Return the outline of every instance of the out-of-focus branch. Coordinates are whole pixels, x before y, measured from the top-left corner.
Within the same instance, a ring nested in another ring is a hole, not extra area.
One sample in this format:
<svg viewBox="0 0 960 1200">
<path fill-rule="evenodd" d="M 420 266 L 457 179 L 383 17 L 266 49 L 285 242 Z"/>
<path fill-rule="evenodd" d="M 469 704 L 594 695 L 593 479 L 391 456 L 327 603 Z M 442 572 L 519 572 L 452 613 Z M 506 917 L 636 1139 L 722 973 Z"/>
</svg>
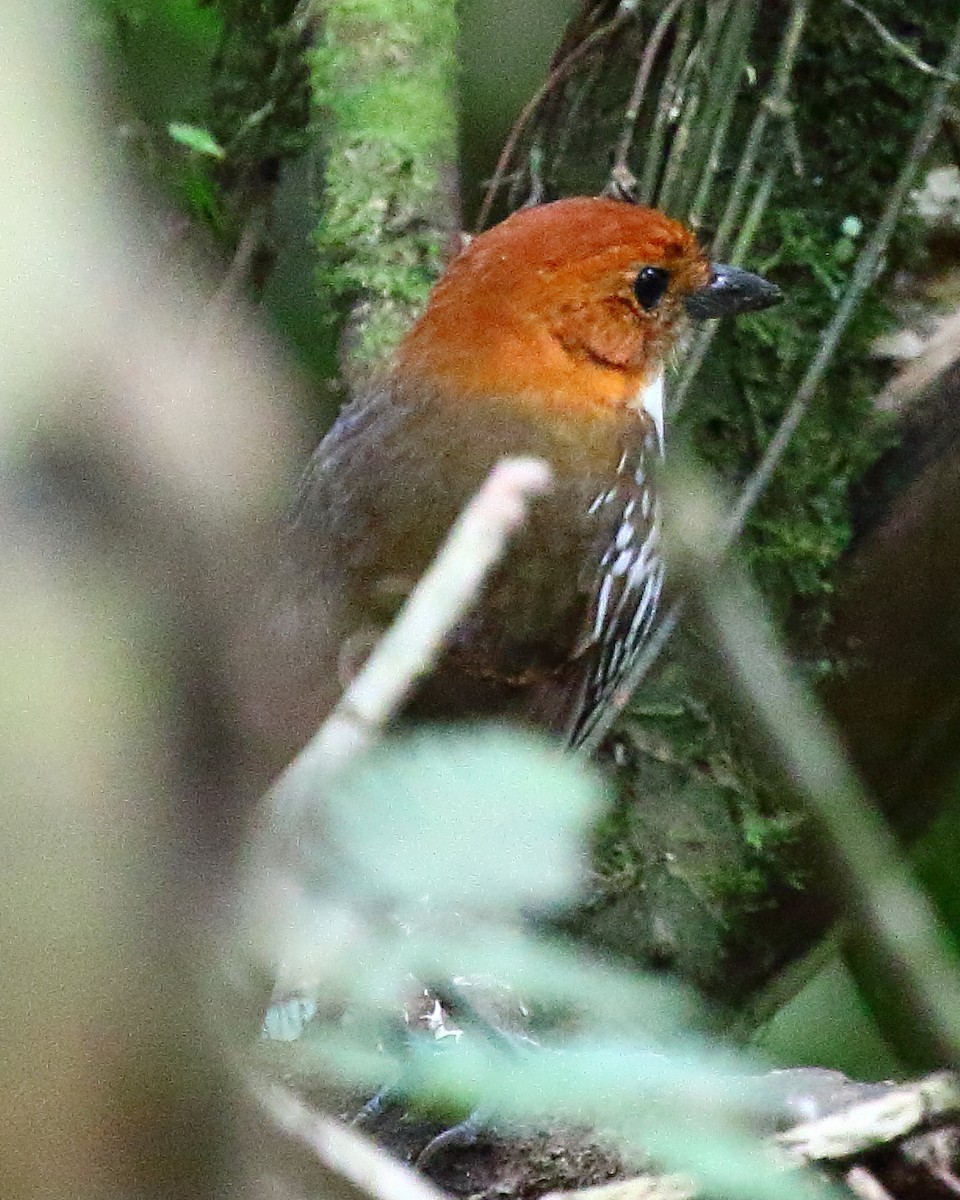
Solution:
<svg viewBox="0 0 960 1200">
<path fill-rule="evenodd" d="M 877 398 L 876 404 L 880 411 L 896 411 L 905 409 L 913 399 L 928 388 L 940 376 L 960 359 L 960 311 L 955 311 L 942 319 L 937 329 L 924 343 L 917 357 L 909 361 L 890 381 Z"/>
<path fill-rule="evenodd" d="M 259 789 L 234 713 L 247 686 L 234 669 L 243 597 L 249 593 L 293 438 L 280 401 L 292 389 L 267 341 L 235 313 L 224 316 L 216 339 L 199 336 L 206 300 L 195 284 L 162 259 L 161 242 L 110 149 L 95 103 L 97 73 L 86 60 L 81 6 L 41 1 L 11 9 L 4 30 L 9 63 L 0 77 L 0 506 L 5 565 L 1 582 L 4 845 L 0 1011 L 7 1036 L 0 1062 L 0 1178 L 8 1195 L 221 1195 L 233 1190 L 239 1159 L 229 1131 L 236 1094 L 208 1042 L 203 1019 L 215 915 L 248 803 Z"/>
<path fill-rule="evenodd" d="M 888 828 L 867 800 L 835 737 L 800 686 L 787 674 L 785 657 L 764 617 L 759 602 L 731 565 L 721 566 L 716 552 L 725 541 L 716 509 L 703 481 L 689 465 L 670 489 L 670 545 L 689 592 L 714 636 L 725 668 L 750 719 L 750 727 L 786 786 L 802 796 L 814 821 L 833 871 L 823 874 L 823 885 L 834 887 L 838 909 L 869 930 L 887 971 L 890 988 L 896 990 L 918 1029 L 923 1029 L 948 1063 L 960 1063 L 960 974 L 936 917 L 910 877 Z"/>
<path fill-rule="evenodd" d="M 363 1136 L 311 1108 L 292 1091 L 268 1080 L 253 1084 L 254 1098 L 275 1129 L 301 1146 L 313 1157 L 328 1187 L 331 1174 L 354 1186 L 358 1195 L 378 1200 L 445 1200 L 446 1195 L 415 1170 L 398 1161 Z"/>
</svg>

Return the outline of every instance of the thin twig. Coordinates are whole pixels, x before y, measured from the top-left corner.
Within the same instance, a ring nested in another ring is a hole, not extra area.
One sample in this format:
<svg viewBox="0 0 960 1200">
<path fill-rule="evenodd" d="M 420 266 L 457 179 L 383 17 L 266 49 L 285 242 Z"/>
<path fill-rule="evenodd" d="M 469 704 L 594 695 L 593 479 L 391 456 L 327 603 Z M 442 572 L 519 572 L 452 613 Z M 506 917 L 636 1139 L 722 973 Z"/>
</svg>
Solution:
<svg viewBox="0 0 960 1200">
<path fill-rule="evenodd" d="M 613 170 L 626 171 L 627 159 L 634 137 L 636 123 L 650 75 L 662 40 L 671 21 L 684 0 L 672 0 L 669 4 L 663 9 L 647 41 L 624 116 L 623 124 L 614 157 Z"/>
<path fill-rule="evenodd" d="M 732 16 L 733 0 L 708 4 L 704 33 L 696 48 L 696 60 L 691 81 L 685 88 L 684 102 L 658 196 L 658 206 L 685 219 L 690 195 L 709 151 L 709 144 L 717 122 L 717 112 L 728 92 L 736 90 L 736 77 L 749 40 L 749 26 L 744 29 L 742 17 L 755 9 L 756 0 L 738 0 Z"/>
<path fill-rule="evenodd" d="M 369 746 L 417 682 L 432 667 L 448 635 L 473 604 L 488 573 L 501 558 L 510 537 L 524 521 L 530 499 L 548 489 L 551 476 L 545 461 L 533 458 L 502 459 L 460 515 L 432 563 L 327 720 L 278 781 L 274 792 L 286 797 L 304 794 L 301 784 L 314 791 L 318 774 L 327 775 Z"/>
<path fill-rule="evenodd" d="M 810 0 L 793 0 L 789 21 L 778 51 L 772 84 L 768 92 L 761 100 L 747 137 L 723 214 L 713 242 L 713 252 L 722 257 L 729 241 L 740 220 L 740 215 L 757 157 L 761 148 L 768 121 L 771 116 L 782 116 L 788 109 L 788 93 L 794 63 L 800 44 Z"/>
<path fill-rule="evenodd" d="M 858 13 L 868 22 L 884 43 L 921 73 L 940 79 L 952 84 L 960 83 L 960 77 L 937 68 L 922 59 L 884 25 L 874 13 L 856 0 L 841 0 L 841 2 Z"/>
<path fill-rule="evenodd" d="M 697 120 L 702 96 L 701 82 L 695 78 L 683 88 L 683 108 L 672 139 L 669 154 L 656 200 L 657 206 L 667 212 L 674 211 L 673 198 L 674 189 L 686 161 L 689 141 Z M 698 55 L 701 47 L 695 47 L 692 56 Z"/>
<path fill-rule="evenodd" d="M 550 73 L 521 111 L 510 132 L 499 157 L 479 211 L 475 227 L 477 232 L 481 231 L 486 225 L 494 199 L 502 184 L 522 134 L 547 97 L 572 74 L 581 61 L 596 45 L 610 37 L 621 27 L 635 18 L 635 8 L 621 3 L 616 14 L 609 22 L 595 30 L 560 63 Z"/>
<path fill-rule="evenodd" d="M 713 244 L 712 251 L 719 259 L 725 255 L 727 244 L 740 220 L 757 157 L 761 147 L 769 118 L 774 113 L 782 117 L 787 110 L 787 97 L 793 67 L 806 19 L 809 0 L 793 0 L 790 18 L 779 48 L 771 88 L 761 100 L 748 134 Z M 679 408 L 693 384 L 717 328 L 709 325 L 699 332 L 683 366 L 678 384 L 673 397 L 674 409 Z M 741 236 L 736 243 L 742 254 L 747 250 Z"/>
<path fill-rule="evenodd" d="M 770 200 L 775 182 L 781 166 L 781 154 L 772 154 L 752 201 L 729 259 L 733 265 L 740 265 L 749 250 Z M 719 322 L 707 322 L 697 333 L 683 363 L 683 372 L 673 395 L 671 405 L 671 414 L 674 418 L 682 407 L 691 386 L 720 327 Z"/>
<path fill-rule="evenodd" d="M 934 85 L 917 133 L 876 228 L 857 259 L 845 294 L 821 340 L 819 348 L 755 471 L 744 487 L 727 525 L 726 540 L 731 543 L 738 537 L 750 512 L 766 488 L 774 471 L 809 405 L 833 357 L 840 339 L 866 288 L 873 282 L 919 165 L 928 151 L 938 131 L 950 84 L 947 79 L 960 63 L 960 18 L 944 63 L 943 76 Z"/>
<path fill-rule="evenodd" d="M 448 1196 L 416 1171 L 391 1156 L 360 1134 L 311 1108 L 296 1093 L 281 1085 L 267 1081 L 256 1081 L 252 1087 L 254 1097 L 274 1128 L 306 1149 L 324 1169 L 346 1180 L 374 1200 L 449 1200 Z"/>
<path fill-rule="evenodd" d="M 704 117 L 703 135 L 708 141 L 693 197 L 687 206 L 686 219 L 693 229 L 698 229 L 702 221 L 713 182 L 720 165 L 722 152 L 739 95 L 751 32 L 757 16 L 756 3 L 739 4 L 729 24 L 729 29 L 721 50 L 715 86 L 710 97 L 711 107 Z"/>
<path fill-rule="evenodd" d="M 657 180 L 661 170 L 662 149 L 667 125 L 670 120 L 678 90 L 678 83 L 683 64 L 686 60 L 688 48 L 692 36 L 694 4 L 687 0 L 682 12 L 662 85 L 659 94 L 653 124 L 647 138 L 647 146 L 638 189 L 639 199 L 646 204 L 653 203 Z M 630 138 L 632 142 L 633 133 L 631 129 Z M 636 114 L 633 119 L 635 125 Z"/>
</svg>

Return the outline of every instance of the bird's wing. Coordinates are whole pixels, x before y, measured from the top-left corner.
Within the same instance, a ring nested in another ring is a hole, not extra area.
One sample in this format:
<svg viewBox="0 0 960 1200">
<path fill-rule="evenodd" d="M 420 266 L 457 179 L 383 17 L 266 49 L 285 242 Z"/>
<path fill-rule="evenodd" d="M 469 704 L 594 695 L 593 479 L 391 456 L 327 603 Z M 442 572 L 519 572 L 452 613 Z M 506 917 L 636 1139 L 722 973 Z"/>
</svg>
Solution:
<svg viewBox="0 0 960 1200">
<path fill-rule="evenodd" d="M 582 639 L 573 661 L 577 686 L 571 698 L 565 729 L 570 744 L 576 746 L 584 740 L 609 705 L 620 701 L 618 694 L 655 622 L 664 578 L 664 565 L 661 553 L 659 501 L 652 477 L 661 456 L 660 438 L 648 433 L 635 451 L 623 453 L 614 483 L 592 502 L 590 516 L 596 521 L 598 542 L 590 573 L 582 582 L 590 598 Z"/>
</svg>

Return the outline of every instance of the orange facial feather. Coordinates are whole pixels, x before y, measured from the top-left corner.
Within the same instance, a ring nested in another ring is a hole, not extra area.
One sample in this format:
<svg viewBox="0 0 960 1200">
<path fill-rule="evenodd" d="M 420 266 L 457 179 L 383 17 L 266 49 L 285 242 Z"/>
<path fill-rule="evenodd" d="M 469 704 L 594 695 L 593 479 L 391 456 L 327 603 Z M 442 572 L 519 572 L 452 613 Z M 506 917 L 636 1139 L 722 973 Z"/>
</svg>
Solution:
<svg viewBox="0 0 960 1200">
<path fill-rule="evenodd" d="M 473 241 L 452 263 L 434 290 L 427 310 L 404 341 L 394 370 L 429 380 L 461 399 L 501 396 L 509 379 L 513 398 L 578 412 L 618 407 L 628 403 L 661 367 L 683 323 L 682 296 L 706 284 L 710 266 L 691 232 L 655 210 L 604 199 L 574 198 L 520 211 Z M 638 270 L 647 265 L 671 271 L 669 291 L 654 313 L 645 312 L 636 301 L 631 287 Z"/>
</svg>

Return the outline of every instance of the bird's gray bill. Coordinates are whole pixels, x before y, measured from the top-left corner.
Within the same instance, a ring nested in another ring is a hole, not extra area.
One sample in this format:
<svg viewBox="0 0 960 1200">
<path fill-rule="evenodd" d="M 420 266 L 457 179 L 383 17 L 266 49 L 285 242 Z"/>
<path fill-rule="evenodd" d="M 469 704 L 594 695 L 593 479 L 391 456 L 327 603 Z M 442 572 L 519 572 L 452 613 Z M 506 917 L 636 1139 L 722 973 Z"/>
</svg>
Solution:
<svg viewBox="0 0 960 1200">
<path fill-rule="evenodd" d="M 712 278 L 706 286 L 688 294 L 683 301 L 689 316 L 699 320 L 717 318 L 761 310 L 782 302 L 783 294 L 779 287 L 757 275 L 734 266 L 712 263 Z"/>
</svg>

